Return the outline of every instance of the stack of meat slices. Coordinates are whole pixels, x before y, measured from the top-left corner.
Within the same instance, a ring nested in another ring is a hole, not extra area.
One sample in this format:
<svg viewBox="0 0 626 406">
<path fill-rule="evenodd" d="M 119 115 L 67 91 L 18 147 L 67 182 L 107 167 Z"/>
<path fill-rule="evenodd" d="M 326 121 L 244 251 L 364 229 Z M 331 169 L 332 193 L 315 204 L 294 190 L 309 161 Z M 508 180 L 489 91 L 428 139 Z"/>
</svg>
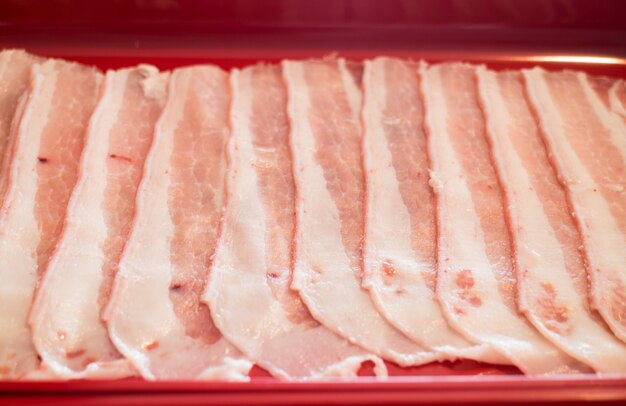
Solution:
<svg viewBox="0 0 626 406">
<path fill-rule="evenodd" d="M 376 376 L 387 376 L 384 360 L 404 367 L 462 359 L 513 365 L 528 374 L 589 373 L 626 373 L 626 132 L 626 82 L 572 71 L 550 72 L 541 69 L 495 72 L 484 67 L 458 63 L 434 65 L 384 57 L 353 64 L 340 58 L 261 64 L 228 72 L 210 64 L 161 72 L 149 64 L 107 72 L 75 63 L 9 50 L 0 52 L 0 378 L 5 379 L 108 379 L 139 376 L 149 379 L 201 379 L 246 380 L 254 363 L 280 379 L 297 380 L 355 377 L 364 362 L 373 363 Z"/>
</svg>

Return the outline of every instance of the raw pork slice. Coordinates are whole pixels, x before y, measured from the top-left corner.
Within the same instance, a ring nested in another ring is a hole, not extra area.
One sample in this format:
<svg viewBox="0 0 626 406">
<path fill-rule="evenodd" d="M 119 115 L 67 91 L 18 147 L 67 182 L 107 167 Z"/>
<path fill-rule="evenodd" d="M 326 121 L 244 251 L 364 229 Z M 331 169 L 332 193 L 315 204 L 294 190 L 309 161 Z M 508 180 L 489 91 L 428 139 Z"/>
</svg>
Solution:
<svg viewBox="0 0 626 406">
<path fill-rule="evenodd" d="M 510 71 L 497 74 L 481 67 L 478 71 L 479 91 L 487 122 L 487 131 L 493 150 L 495 163 L 505 192 L 515 251 L 516 265 L 518 272 L 519 306 L 531 322 L 544 336 L 573 357 L 589 365 L 599 372 L 626 372 L 626 346 L 616 339 L 597 316 L 591 313 L 588 304 L 587 274 L 582 253 L 579 249 L 582 241 L 568 207 L 567 197 L 550 163 L 536 123 L 525 97 L 525 92 L 520 73 Z"/>
<path fill-rule="evenodd" d="M 222 333 L 256 363 L 269 371 L 275 376 L 287 379 L 308 379 L 326 376 L 354 376 L 364 360 L 378 360 L 384 371 L 384 363 L 324 327 L 312 318 L 296 292 L 290 290 L 292 243 L 295 221 L 295 205 L 293 175 L 288 141 L 289 127 L 286 110 L 287 100 L 280 66 L 259 65 L 230 73 L 233 102 L 231 112 L 232 136 L 229 147 L 228 196 L 221 234 L 213 263 L 205 297 L 210 307 L 216 324 Z"/>
<path fill-rule="evenodd" d="M 301 62 L 284 61 L 283 67 L 288 90 L 288 112 L 291 126 L 290 139 L 294 162 L 296 197 L 295 266 L 292 285 L 299 293 L 314 318 L 333 331 L 371 352 L 401 365 L 414 365 L 433 361 L 439 355 L 429 352 L 411 340 L 386 321 L 376 308 L 367 291 L 361 288 L 362 260 L 361 247 L 364 229 L 364 180 L 361 156 L 361 127 L 359 121 L 361 98 L 359 86 L 342 58 Z"/>
<path fill-rule="evenodd" d="M 622 120 L 626 120 L 626 82 L 622 79 L 615 79 L 610 77 L 585 75 L 585 80 L 594 92 L 596 97 L 596 101 L 600 101 L 604 106 L 604 108 L 611 111 L 622 118 Z"/>
<path fill-rule="evenodd" d="M 0 213 L 0 324 L 0 375 L 6 378 L 20 377 L 36 369 L 39 364 L 27 323 L 27 318 L 36 284 L 45 269 L 60 234 L 68 200 L 78 176 L 78 164 L 83 147 L 87 124 L 97 102 L 103 76 L 96 69 L 58 60 L 49 60 L 41 65 L 34 65 L 31 73 L 30 94 L 19 123 L 13 127 L 16 131 L 10 166 L 6 194 Z"/>
<path fill-rule="evenodd" d="M 120 262 L 109 304 L 105 313 L 112 341 L 146 379 L 203 379 L 216 378 L 236 380 L 246 379 L 251 365 L 219 332 L 213 323 L 208 307 L 200 301 L 208 276 L 210 259 L 214 252 L 223 204 L 223 188 L 226 163 L 224 148 L 229 132 L 228 124 L 230 95 L 227 73 L 214 66 L 198 66 L 176 70 L 171 76 L 166 106 L 157 124 L 153 145 L 146 160 L 144 175 L 137 192 L 136 215 L 131 233 Z"/>
<path fill-rule="evenodd" d="M 612 110 L 621 117 L 624 122 L 626 122 L 626 80 L 616 80 L 612 86 L 609 91 L 610 106 Z"/>
<path fill-rule="evenodd" d="M 429 184 L 429 167 L 423 123 L 423 109 L 420 97 L 417 64 L 397 59 L 378 58 L 365 63 L 364 82 L 364 104 L 362 116 L 364 127 L 363 151 L 366 183 L 366 229 L 364 245 L 364 285 L 370 290 L 372 298 L 380 311 L 394 326 L 425 347 L 447 354 L 451 358 L 472 358 L 490 362 L 506 361 L 488 346 L 478 346 L 471 343 L 449 327 L 435 298 L 436 249 L 435 204 L 433 192 Z"/>
<path fill-rule="evenodd" d="M 549 73 L 539 68 L 523 71 L 529 98 L 539 119 L 543 136 L 561 180 L 567 192 L 582 235 L 585 253 L 589 264 L 588 272 L 591 285 L 591 306 L 597 309 L 617 337 L 626 342 L 626 244 L 626 123 L 610 110 L 593 89 L 585 73 L 568 71 Z"/>
<path fill-rule="evenodd" d="M 153 66 L 143 65 L 138 67 L 107 72 L 103 94 L 90 122 L 80 168 L 80 176 L 69 203 L 64 229 L 56 250 L 49 264 L 35 299 L 30 319 L 34 343 L 46 366 L 62 377 L 90 377 L 99 376 L 109 378 L 129 375 L 133 373 L 129 363 L 119 354 L 109 339 L 108 332 L 100 317 L 101 310 L 107 301 L 118 262 L 132 224 L 136 191 L 142 175 L 144 161 L 151 143 L 155 125 L 164 104 L 167 85 L 167 74 L 160 74 Z"/>
<path fill-rule="evenodd" d="M 437 294 L 443 310 L 450 323 L 470 340 L 488 344 L 507 357 L 524 372 L 530 374 L 543 374 L 569 372 L 576 369 L 577 363 L 542 337 L 517 310 L 515 301 L 516 279 L 513 270 L 511 247 L 503 204 L 503 196 L 491 158 L 486 136 L 484 120 L 479 106 L 473 66 L 460 64 L 444 64 L 422 69 L 422 87 L 425 103 L 429 154 L 432 164 L 431 182 L 437 197 L 438 258 Z"/>
<path fill-rule="evenodd" d="M 0 203 L 3 199 L 8 177 L 8 170 L 13 142 L 9 134 L 15 134 L 16 131 L 11 132 L 11 126 L 13 118 L 16 117 L 14 126 L 18 124 L 25 105 L 28 94 L 28 89 L 31 67 L 35 63 L 41 62 L 41 58 L 29 54 L 21 50 L 5 50 L 0 52 Z"/>
</svg>

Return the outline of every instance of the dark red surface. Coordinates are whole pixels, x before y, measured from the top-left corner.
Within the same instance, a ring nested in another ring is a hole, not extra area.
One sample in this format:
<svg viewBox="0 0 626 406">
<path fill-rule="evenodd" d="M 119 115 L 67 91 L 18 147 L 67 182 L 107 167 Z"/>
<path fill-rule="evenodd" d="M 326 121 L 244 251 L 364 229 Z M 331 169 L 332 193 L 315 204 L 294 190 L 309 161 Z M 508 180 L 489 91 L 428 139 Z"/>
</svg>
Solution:
<svg viewBox="0 0 626 406">
<path fill-rule="evenodd" d="M 221 383 L 217 382 L 191 383 L 126 381 L 120 382 L 70 382 L 54 383 L 4 384 L 2 401 L 14 404 L 75 404 L 120 405 L 124 404 L 149 405 L 175 404 L 180 405 L 205 404 L 295 404 L 367 404 L 374 405 L 420 403 L 425 404 L 521 404 L 533 401 L 541 404 L 587 400 L 619 404 L 624 401 L 624 381 L 619 379 L 598 379 L 594 377 L 581 378 L 541 379 L 510 377 L 460 376 L 424 376 L 409 378 L 398 378 L 383 382 L 362 378 L 361 382 L 341 383 L 297 383 L 281 382 L 270 379 L 258 380 L 248 383 Z"/>
<path fill-rule="evenodd" d="M 516 68 L 538 64 L 550 69 L 574 68 L 592 73 L 626 78 L 626 1 L 611 0 L 267 0 L 204 1 L 193 0 L 80 1 L 0 0 L 0 48 L 19 47 L 46 56 L 67 58 L 107 69 L 149 62 L 163 69 L 198 63 L 213 63 L 228 68 L 264 61 L 274 62 L 286 58 L 320 57 L 333 52 L 355 60 L 386 54 L 430 61 L 462 60 L 488 64 L 492 69 Z M 260 369 L 254 369 L 251 383 L 191 382 L 148 382 L 138 379 L 117 381 L 25 382 L 0 382 L 0 404 L 49 405 L 62 404 L 129 405 L 194 404 L 381 404 L 404 403 L 447 404 L 500 404 L 536 402 L 548 404 L 569 404 L 579 402 L 626 404 L 626 377 L 609 378 L 596 376 L 537 378 L 523 377 L 515 368 L 484 365 L 472 362 L 456 362 L 404 369 L 389 365 L 391 377 L 385 383 L 371 378 L 371 366 L 364 367 L 361 378 L 352 382 L 296 383 L 276 381 Z"/>
</svg>

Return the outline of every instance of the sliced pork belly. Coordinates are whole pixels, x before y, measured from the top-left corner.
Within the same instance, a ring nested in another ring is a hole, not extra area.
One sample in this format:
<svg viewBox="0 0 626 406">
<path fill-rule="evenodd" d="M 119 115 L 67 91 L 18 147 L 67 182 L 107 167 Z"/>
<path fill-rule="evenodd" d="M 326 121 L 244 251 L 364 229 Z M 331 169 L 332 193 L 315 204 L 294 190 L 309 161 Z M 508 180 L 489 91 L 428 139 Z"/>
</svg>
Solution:
<svg viewBox="0 0 626 406">
<path fill-rule="evenodd" d="M 14 126 L 20 122 L 19 118 L 22 113 L 25 106 L 28 94 L 27 92 L 29 83 L 31 67 L 34 63 L 41 62 L 41 58 L 29 54 L 21 50 L 5 50 L 0 52 L 0 203 L 3 199 L 8 177 L 8 170 L 10 159 L 10 154 L 13 147 L 13 142 L 10 137 L 11 133 L 11 126 L 13 118 L 17 116 Z M 13 134 L 17 133 L 14 129 Z"/>
<path fill-rule="evenodd" d="M 19 123 L 13 128 L 18 132 L 10 136 L 15 137 L 6 194 L 0 213 L 0 324 L 0 375 L 6 378 L 20 377 L 36 369 L 39 364 L 27 323 L 27 318 L 36 284 L 47 264 L 61 232 L 67 204 L 78 175 L 78 164 L 83 146 L 87 125 L 98 99 L 102 75 L 96 69 L 57 60 L 49 60 L 41 65 L 34 65 L 31 72 L 30 94 Z"/>
<path fill-rule="evenodd" d="M 251 365 L 219 332 L 212 321 L 209 309 L 200 299 L 208 276 L 210 259 L 214 252 L 223 201 L 223 187 L 226 164 L 224 148 L 229 133 L 228 118 L 230 98 L 227 73 L 214 66 L 198 66 L 176 70 L 171 76 L 166 105 L 156 127 L 153 145 L 146 160 L 144 175 L 137 192 L 136 215 L 131 233 L 120 262 L 109 304 L 105 313 L 111 337 L 118 350 L 128 358 L 145 379 L 245 379 Z"/>
<path fill-rule="evenodd" d="M 517 310 L 515 300 L 516 280 L 513 271 L 509 234 L 505 220 L 502 192 L 490 156 L 482 113 L 479 106 L 473 66 L 459 64 L 443 64 L 422 69 L 422 87 L 425 103 L 429 154 L 432 165 L 431 180 L 437 199 L 438 255 L 437 295 L 448 321 L 471 341 L 488 344 L 507 357 L 525 373 L 538 374 L 569 372 L 575 369 L 577 363 L 543 338 Z"/>
<path fill-rule="evenodd" d="M 594 92 L 596 97 L 596 100 L 601 102 L 606 110 L 610 110 L 613 114 L 618 116 L 626 124 L 626 81 L 619 79 L 615 79 L 610 77 L 585 75 L 586 81 Z"/>
<path fill-rule="evenodd" d="M 561 180 L 567 192 L 582 235 L 591 285 L 591 303 L 593 308 L 597 309 L 617 337 L 626 342 L 626 237 L 626 123 L 610 110 L 593 89 L 585 73 L 568 71 L 552 73 L 536 68 L 523 72 L 529 98 L 539 119 L 544 139 Z"/>
<path fill-rule="evenodd" d="M 609 90 L 609 97 L 610 107 L 614 113 L 618 114 L 626 123 L 626 80 L 616 80 L 613 84 Z"/>
<path fill-rule="evenodd" d="M 313 316 L 331 330 L 377 355 L 402 365 L 413 365 L 428 362 L 436 358 L 435 354 L 428 352 L 389 324 L 375 307 L 367 291 L 361 288 L 362 260 L 361 247 L 364 229 L 364 179 L 361 158 L 361 127 L 359 121 L 361 98 L 359 86 L 342 58 L 301 62 L 284 61 L 283 68 L 288 90 L 288 111 L 291 127 L 290 140 L 293 154 L 296 191 L 295 267 L 292 286 L 297 290 Z"/>
<path fill-rule="evenodd" d="M 34 302 L 30 320 L 35 345 L 45 364 L 60 376 L 71 377 L 103 376 L 108 378 L 133 374 L 130 364 L 122 358 L 109 339 L 108 332 L 100 317 L 102 307 L 106 304 L 123 247 L 130 231 L 134 212 L 135 194 L 142 175 L 144 161 L 151 143 L 155 125 L 165 101 L 168 74 L 161 74 L 152 66 L 144 66 L 107 72 L 103 94 L 90 123 L 80 169 L 80 176 L 69 203 L 64 229 L 55 253 L 51 259 Z"/>
<path fill-rule="evenodd" d="M 507 199 L 507 205 L 515 249 L 515 258 L 518 274 L 519 303 L 521 309 L 537 329 L 561 349 L 600 372 L 626 372 L 626 346 L 614 337 L 602 321 L 590 311 L 588 304 L 587 273 L 585 268 L 583 254 L 579 249 L 582 243 L 580 235 L 568 207 L 567 197 L 550 163 L 535 120 L 526 100 L 524 86 L 519 72 L 494 73 L 481 67 L 478 71 L 479 90 L 487 121 L 487 132 L 493 148 L 495 162 Z"/>
<path fill-rule="evenodd" d="M 362 362 L 374 358 L 326 328 L 313 319 L 296 292 L 290 289 L 292 244 L 295 222 L 295 190 L 288 139 L 289 127 L 286 110 L 287 97 L 280 66 L 258 65 L 231 73 L 231 85 L 233 100 L 231 112 L 232 134 L 229 149 L 228 193 L 226 210 L 205 296 L 220 331 L 256 363 L 269 371 L 275 376 L 287 379 L 308 379 L 326 376 L 355 376 Z M 383 370 L 385 365 L 378 359 Z"/>
<path fill-rule="evenodd" d="M 428 348 L 447 354 L 451 358 L 462 357 L 491 361 L 502 357 L 488 346 L 476 346 L 449 327 L 435 298 L 436 263 L 435 199 L 429 181 L 429 167 L 423 123 L 423 108 L 419 92 L 418 64 L 406 61 L 386 58 L 378 58 L 365 62 L 363 119 L 364 127 L 363 149 L 366 184 L 366 229 L 364 245 L 364 286 L 368 287 L 375 303 L 383 315 L 395 326 L 417 342 Z"/>
</svg>

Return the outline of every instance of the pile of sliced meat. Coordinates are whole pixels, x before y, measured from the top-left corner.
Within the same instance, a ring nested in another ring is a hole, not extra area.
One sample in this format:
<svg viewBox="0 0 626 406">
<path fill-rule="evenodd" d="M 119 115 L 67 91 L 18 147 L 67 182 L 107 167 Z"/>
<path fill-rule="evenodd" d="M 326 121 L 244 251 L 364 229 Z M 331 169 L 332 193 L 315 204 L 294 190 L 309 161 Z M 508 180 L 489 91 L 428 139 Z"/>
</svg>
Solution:
<svg viewBox="0 0 626 406">
<path fill-rule="evenodd" d="M 386 361 L 405 367 L 463 359 L 514 366 L 526 374 L 626 373 L 626 82 L 573 71 L 550 72 L 540 68 L 496 72 L 480 66 L 459 63 L 429 64 L 382 57 L 358 63 L 337 58 L 264 64 L 228 71 L 208 64 L 161 72 L 150 64 L 104 72 L 81 64 L 34 56 L 18 49 L 0 52 L 0 379 L 114 379 L 118 378 L 246 380 L 253 364 L 284 380 L 300 380 L 355 377 L 364 363 L 373 364 L 376 376 L 387 376 Z"/>
</svg>

